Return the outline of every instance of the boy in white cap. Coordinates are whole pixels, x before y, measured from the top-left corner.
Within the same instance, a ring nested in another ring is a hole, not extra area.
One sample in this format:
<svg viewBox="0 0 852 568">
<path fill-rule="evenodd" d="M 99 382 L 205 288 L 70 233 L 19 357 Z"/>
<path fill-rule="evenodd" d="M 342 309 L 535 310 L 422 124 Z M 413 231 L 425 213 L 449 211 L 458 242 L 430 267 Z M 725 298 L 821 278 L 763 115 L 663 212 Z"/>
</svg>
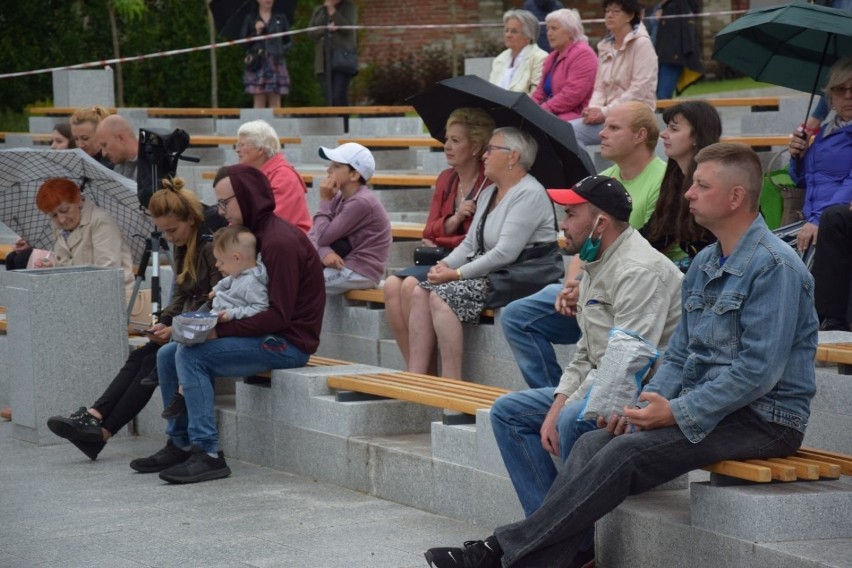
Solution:
<svg viewBox="0 0 852 568">
<path fill-rule="evenodd" d="M 339 294 L 350 289 L 372 288 L 378 286 L 382 279 L 387 265 L 392 239 L 390 221 L 382 204 L 366 184 L 375 171 L 375 161 L 369 150 L 358 143 L 347 143 L 332 149 L 319 147 L 319 156 L 331 162 L 327 169 L 328 176 L 320 182 L 319 193 L 320 201 L 318 209 L 313 218 L 313 225 L 308 235 L 318 252 L 324 266 L 324 274 L 327 294 Z"/>
</svg>

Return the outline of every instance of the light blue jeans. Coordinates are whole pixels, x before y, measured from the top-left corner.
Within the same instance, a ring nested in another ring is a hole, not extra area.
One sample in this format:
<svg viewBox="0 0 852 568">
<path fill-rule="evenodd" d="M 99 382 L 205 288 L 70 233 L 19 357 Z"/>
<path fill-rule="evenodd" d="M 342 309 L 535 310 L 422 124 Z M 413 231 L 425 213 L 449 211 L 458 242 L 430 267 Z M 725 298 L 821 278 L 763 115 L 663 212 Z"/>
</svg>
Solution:
<svg viewBox="0 0 852 568">
<path fill-rule="evenodd" d="M 558 384 L 563 370 L 556 357 L 552 344 L 574 344 L 579 340 L 581 332 L 575 318 L 562 315 L 555 311 L 554 306 L 556 297 L 562 288 L 562 284 L 550 284 L 536 294 L 511 302 L 501 312 L 500 319 L 502 330 L 517 362 L 524 379 L 531 388 L 554 387 Z"/>
<path fill-rule="evenodd" d="M 193 445 L 213 454 L 219 450 L 217 429 L 215 417 L 213 380 L 217 377 L 241 377 L 273 369 L 294 368 L 307 364 L 308 356 L 279 336 L 266 335 L 257 337 L 228 337 L 212 340 L 196 345 L 183 345 L 173 342 L 162 347 L 157 354 L 157 365 L 164 406 L 172 399 L 180 384 L 183 388 L 187 411 L 177 418 L 168 421 L 166 432 L 175 446 L 182 448 Z"/>
<path fill-rule="evenodd" d="M 553 402 L 554 388 L 549 387 L 510 393 L 499 398 L 492 407 L 490 415 L 496 441 L 506 467 L 526 515 L 530 515 L 539 508 L 558 473 L 551 455 L 542 447 L 540 433 L 541 427 Z M 579 436 L 596 428 L 594 420 L 578 420 L 586 401 L 582 400 L 566 405 L 560 414 L 557 426 L 561 460 L 566 460 Z"/>
<path fill-rule="evenodd" d="M 600 133 L 604 126 L 604 122 L 597 124 L 585 124 L 582 117 L 568 121 L 572 126 L 574 130 L 576 140 L 582 150 L 589 145 L 600 145 Z"/>
</svg>

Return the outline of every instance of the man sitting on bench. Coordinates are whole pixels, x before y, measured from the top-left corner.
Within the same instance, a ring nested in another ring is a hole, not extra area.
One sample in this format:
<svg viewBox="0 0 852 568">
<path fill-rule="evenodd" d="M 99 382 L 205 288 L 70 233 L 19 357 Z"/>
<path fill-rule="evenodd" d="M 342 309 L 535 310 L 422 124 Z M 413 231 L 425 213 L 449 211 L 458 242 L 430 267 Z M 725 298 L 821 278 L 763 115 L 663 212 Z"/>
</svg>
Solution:
<svg viewBox="0 0 852 568">
<path fill-rule="evenodd" d="M 690 471 L 718 461 L 788 456 L 799 449 L 810 412 L 810 402 L 816 390 L 814 366 L 818 324 L 814 308 L 813 279 L 794 251 L 769 231 L 758 211 L 763 166 L 754 151 L 742 144 L 723 143 L 709 146 L 698 152 L 694 182 L 685 195 L 697 222 L 715 234 L 719 242 L 699 252 L 684 279 L 682 289 L 682 319 L 669 341 L 662 365 L 641 394 L 639 406 L 597 422 L 604 428 L 581 435 L 540 508 L 525 520 L 498 528 L 484 541 L 469 541 L 464 548 L 435 548 L 425 552 L 429 565 L 440 568 L 459 567 L 570 566 L 588 529 L 630 495 L 640 494 Z"/>
</svg>

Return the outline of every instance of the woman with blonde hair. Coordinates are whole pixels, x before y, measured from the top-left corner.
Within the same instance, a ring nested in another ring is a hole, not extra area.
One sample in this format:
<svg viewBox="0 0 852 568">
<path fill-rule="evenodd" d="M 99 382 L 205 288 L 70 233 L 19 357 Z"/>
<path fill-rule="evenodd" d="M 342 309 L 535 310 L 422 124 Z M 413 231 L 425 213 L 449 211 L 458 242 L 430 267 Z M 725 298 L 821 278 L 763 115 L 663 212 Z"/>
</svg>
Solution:
<svg viewBox="0 0 852 568">
<path fill-rule="evenodd" d="M 450 167 L 441 172 L 438 177 L 421 243 L 425 247 L 441 247 L 448 252 L 453 250 L 466 236 L 476 210 L 478 193 L 491 182 L 485 177 L 482 161 L 487 143 L 494 129 L 494 121 L 485 111 L 474 108 L 459 108 L 452 112 L 447 121 L 444 153 Z M 388 277 L 384 285 L 385 307 L 394 336 L 405 361 L 409 362 L 409 323 L 412 293 L 419 283 L 425 280 L 431 266 L 422 265 L 408 268 Z"/>
<path fill-rule="evenodd" d="M 114 165 L 102 155 L 100 144 L 96 132 L 99 122 L 111 114 L 111 113 L 104 108 L 99 106 L 93 106 L 79 109 L 73 113 L 69 120 L 71 127 L 71 131 L 76 147 L 81 149 L 93 158 L 105 166 L 111 169 Z"/>
<path fill-rule="evenodd" d="M 489 82 L 510 91 L 532 93 L 536 88 L 541 77 L 542 66 L 548 54 L 536 44 L 539 33 L 539 23 L 534 14 L 525 10 L 509 10 L 503 14 L 504 34 L 504 42 L 507 49 L 502 52 L 493 60 Z"/>
</svg>

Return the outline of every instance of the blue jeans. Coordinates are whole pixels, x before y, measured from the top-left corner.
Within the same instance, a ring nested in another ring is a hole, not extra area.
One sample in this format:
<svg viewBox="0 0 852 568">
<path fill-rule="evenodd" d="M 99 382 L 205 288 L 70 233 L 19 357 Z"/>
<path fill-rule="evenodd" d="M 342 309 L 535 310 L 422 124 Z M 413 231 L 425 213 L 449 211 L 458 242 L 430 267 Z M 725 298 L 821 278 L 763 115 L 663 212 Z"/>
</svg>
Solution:
<svg viewBox="0 0 852 568">
<path fill-rule="evenodd" d="M 218 451 L 218 432 L 215 418 L 213 380 L 217 377 L 239 377 L 273 369 L 292 368 L 304 366 L 310 357 L 278 336 L 267 335 L 256 337 L 228 337 L 212 340 L 196 345 L 182 345 L 172 342 L 162 347 L 157 354 L 157 364 L 164 407 L 171 399 L 180 384 L 183 388 L 187 411 L 177 418 L 169 420 L 166 432 L 176 447 L 184 448 L 194 444 L 210 454 Z"/>
<path fill-rule="evenodd" d="M 667 63 L 659 63 L 658 72 L 658 81 L 656 95 L 656 99 L 670 99 L 674 95 L 678 80 L 683 69 L 682 65 Z"/>
<path fill-rule="evenodd" d="M 555 311 L 554 305 L 557 294 L 562 288 L 562 284 L 551 284 L 535 294 L 512 302 L 502 310 L 500 319 L 503 332 L 517 362 L 524 379 L 531 388 L 538 388 L 558 385 L 563 370 L 557 360 L 552 344 L 574 344 L 579 340 L 581 333 L 575 318 L 564 316 Z"/>
<path fill-rule="evenodd" d="M 725 417 L 698 443 L 691 443 L 677 426 L 636 432 L 615 437 L 604 430 L 597 430 L 580 437 L 540 508 L 525 520 L 496 528 L 495 534 L 504 553 L 503 562 L 505 567 L 522 566 L 528 568 L 562 566 L 567 565 L 581 548 L 583 540 L 596 521 L 615 508 L 629 496 L 642 493 L 695 469 L 725 459 L 762 459 L 789 455 L 799 448 L 804 434 L 792 428 L 765 421 L 755 412 L 746 406 Z"/>
<path fill-rule="evenodd" d="M 572 126 L 574 130 L 576 140 L 581 149 L 585 149 L 585 146 L 592 145 L 600 145 L 600 133 L 605 123 L 593 124 L 585 124 L 582 117 L 568 121 Z"/>
<path fill-rule="evenodd" d="M 491 421 L 496 441 L 517 494 L 526 515 L 530 515 L 539 508 L 557 475 L 557 470 L 549 453 L 542 447 L 540 433 L 541 427 L 553 401 L 554 387 L 513 392 L 500 397 L 491 408 Z M 560 414 L 557 426 L 561 460 L 566 460 L 579 435 L 597 428 L 592 420 L 578 420 L 586 401 L 582 400 L 566 405 Z"/>
</svg>

